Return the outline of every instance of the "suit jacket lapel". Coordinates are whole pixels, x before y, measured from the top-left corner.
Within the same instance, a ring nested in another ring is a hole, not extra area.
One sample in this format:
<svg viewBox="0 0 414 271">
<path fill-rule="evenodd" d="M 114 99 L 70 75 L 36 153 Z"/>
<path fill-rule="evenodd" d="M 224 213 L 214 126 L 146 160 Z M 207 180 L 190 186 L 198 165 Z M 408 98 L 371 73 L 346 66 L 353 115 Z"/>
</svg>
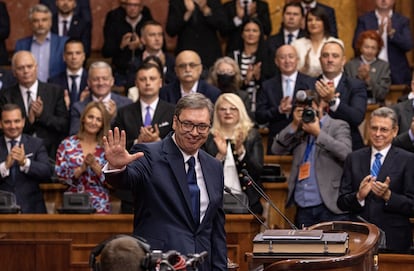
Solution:
<svg viewBox="0 0 414 271">
<path fill-rule="evenodd" d="M 382 163 L 377 179 L 380 181 L 385 181 L 386 178 L 391 169 L 393 162 L 391 162 L 396 160 L 394 159 L 397 159 L 398 150 L 392 147 L 391 147 L 386 156 L 383 163 Z"/>
</svg>

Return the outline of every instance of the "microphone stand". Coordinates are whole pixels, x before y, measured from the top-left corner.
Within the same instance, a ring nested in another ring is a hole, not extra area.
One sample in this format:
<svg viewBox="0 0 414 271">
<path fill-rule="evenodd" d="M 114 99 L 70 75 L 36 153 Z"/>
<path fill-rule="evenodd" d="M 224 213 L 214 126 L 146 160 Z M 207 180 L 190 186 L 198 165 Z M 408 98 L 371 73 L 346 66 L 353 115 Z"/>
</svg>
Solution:
<svg viewBox="0 0 414 271">
<path fill-rule="evenodd" d="M 273 209 L 286 221 L 293 230 L 298 230 L 298 228 L 287 218 L 273 202 L 270 198 L 263 190 L 254 180 L 249 174 L 247 170 L 245 169 L 243 169 L 241 170 L 242 174 L 246 177 L 244 177 L 246 181 L 247 185 L 251 185 L 265 200 L 272 208 Z"/>
<path fill-rule="evenodd" d="M 265 224 L 263 220 L 259 218 L 259 216 L 253 212 L 249 206 L 244 204 L 237 196 L 232 193 L 231 188 L 224 186 L 224 191 L 231 195 L 234 198 L 244 207 L 248 210 L 250 214 L 251 214 L 256 218 L 265 229 L 269 229 L 269 227 Z"/>
</svg>

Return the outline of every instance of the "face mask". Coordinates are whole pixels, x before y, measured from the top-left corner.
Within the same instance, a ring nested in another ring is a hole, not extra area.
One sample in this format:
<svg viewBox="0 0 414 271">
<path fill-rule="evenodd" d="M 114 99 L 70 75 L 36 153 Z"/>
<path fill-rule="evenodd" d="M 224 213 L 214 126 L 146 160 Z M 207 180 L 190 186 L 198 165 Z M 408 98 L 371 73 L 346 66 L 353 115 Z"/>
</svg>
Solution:
<svg viewBox="0 0 414 271">
<path fill-rule="evenodd" d="M 235 75 L 223 74 L 218 74 L 217 77 L 217 81 L 219 86 L 222 87 L 228 87 L 232 85 L 235 79 Z"/>
</svg>

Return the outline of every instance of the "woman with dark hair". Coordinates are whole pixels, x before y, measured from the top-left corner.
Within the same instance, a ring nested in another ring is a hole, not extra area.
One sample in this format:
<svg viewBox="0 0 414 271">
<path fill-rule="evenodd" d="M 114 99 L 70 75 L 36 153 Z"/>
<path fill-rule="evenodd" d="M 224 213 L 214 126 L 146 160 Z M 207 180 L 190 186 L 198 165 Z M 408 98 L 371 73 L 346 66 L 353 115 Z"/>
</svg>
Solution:
<svg viewBox="0 0 414 271">
<path fill-rule="evenodd" d="M 104 148 L 102 142 L 103 137 L 109 129 L 109 117 L 107 112 L 103 103 L 99 102 L 90 102 L 85 108 L 81 116 L 81 122 L 79 132 L 75 135 L 65 138 L 57 149 L 55 170 L 58 179 L 69 185 L 67 192 L 82 193 L 88 193 L 91 198 L 91 205 L 95 208 L 97 213 L 110 213 L 109 196 L 108 190 L 104 185 L 105 181 L 105 177 L 101 169 L 106 163 Z"/>
<path fill-rule="evenodd" d="M 305 37 L 296 40 L 291 43 L 297 51 L 299 57 L 298 70 L 303 73 L 309 76 L 316 77 L 320 75 L 322 71 L 319 58 L 322 47 L 325 42 L 334 40 L 340 43 L 344 48 L 342 40 L 330 36 L 329 18 L 324 9 L 320 7 L 317 7 L 310 10 L 305 17 Z"/>
<path fill-rule="evenodd" d="M 262 80 L 268 75 L 268 66 L 269 68 L 267 53 L 264 42 L 264 37 L 262 27 L 260 21 L 255 18 L 250 18 L 243 23 L 241 36 L 242 40 L 239 50 L 234 50 L 231 55 L 239 66 L 241 72 L 242 84 L 241 89 L 248 92 L 251 104 L 251 108 L 247 109 L 250 111 L 255 112 L 256 106 L 256 95 L 261 85 Z"/>
<path fill-rule="evenodd" d="M 361 79 L 366 84 L 368 97 L 368 103 L 379 103 L 383 105 L 391 83 L 391 77 L 389 63 L 378 58 L 378 56 L 384 44 L 382 39 L 376 30 L 368 30 L 360 33 L 356 43 L 356 49 L 358 56 L 349 61 L 344 68 L 345 73 L 350 77 Z"/>
</svg>

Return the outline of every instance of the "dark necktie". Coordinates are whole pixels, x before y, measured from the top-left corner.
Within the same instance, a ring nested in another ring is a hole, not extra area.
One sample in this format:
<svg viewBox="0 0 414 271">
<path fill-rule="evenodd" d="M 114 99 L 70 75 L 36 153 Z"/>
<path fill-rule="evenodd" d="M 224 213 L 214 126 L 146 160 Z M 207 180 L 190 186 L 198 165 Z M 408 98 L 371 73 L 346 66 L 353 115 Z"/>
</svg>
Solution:
<svg viewBox="0 0 414 271">
<path fill-rule="evenodd" d="M 78 75 L 70 75 L 71 81 L 72 81 L 71 85 L 70 96 L 70 104 L 71 106 L 76 102 L 78 101 L 78 88 L 76 82 L 76 78 L 77 80 Z"/>
<path fill-rule="evenodd" d="M 15 160 L 13 164 L 10 168 L 9 171 L 11 179 L 13 184 L 15 184 L 17 171 L 18 165 L 16 161 Z M 10 145 L 10 153 L 12 149 L 17 143 L 18 142 L 14 139 L 13 139 L 9 141 Z"/>
<path fill-rule="evenodd" d="M 27 95 L 27 115 L 29 115 L 29 112 L 32 101 L 31 92 L 29 89 L 26 91 Z"/>
<path fill-rule="evenodd" d="M 375 155 L 375 159 L 371 169 L 371 175 L 375 177 L 377 177 L 381 167 L 381 162 L 382 154 L 380 153 L 376 153 Z"/>
<path fill-rule="evenodd" d="M 287 43 L 290 44 L 291 44 L 291 43 L 293 40 L 293 34 L 291 33 L 288 34 L 288 39 Z"/>
<path fill-rule="evenodd" d="M 195 167 L 195 159 L 192 155 L 188 161 L 187 160 L 188 166 L 187 176 L 187 181 L 189 188 L 191 200 L 191 204 L 193 217 L 196 224 L 199 224 L 200 218 L 200 192 L 199 188 L 197 184 L 196 174 Z"/>
<path fill-rule="evenodd" d="M 145 128 L 146 126 L 150 126 L 152 121 L 151 118 L 150 109 L 152 108 L 149 106 L 146 107 L 146 111 L 144 123 Z"/>
<path fill-rule="evenodd" d="M 64 20 L 62 21 L 63 25 L 63 33 L 62 31 L 63 36 L 67 36 L 68 32 L 68 25 L 67 27 L 68 21 L 66 20 Z"/>
</svg>

